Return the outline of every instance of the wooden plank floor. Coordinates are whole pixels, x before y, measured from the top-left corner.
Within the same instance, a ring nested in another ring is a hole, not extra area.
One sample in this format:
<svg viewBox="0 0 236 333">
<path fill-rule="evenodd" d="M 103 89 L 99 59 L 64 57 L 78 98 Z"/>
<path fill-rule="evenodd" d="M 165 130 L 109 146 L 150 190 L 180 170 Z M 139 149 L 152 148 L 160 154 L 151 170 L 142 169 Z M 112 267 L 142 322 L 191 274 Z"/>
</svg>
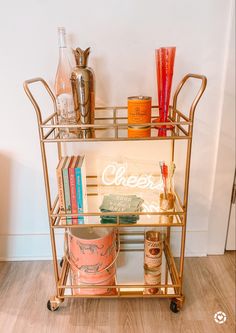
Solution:
<svg viewBox="0 0 236 333">
<path fill-rule="evenodd" d="M 186 333 L 190 332 L 199 333 L 235 332 L 235 252 L 228 252 L 223 256 L 213 256 L 198 258 L 186 258 L 185 267 L 185 281 L 184 285 L 186 300 L 183 310 L 177 314 L 170 312 L 168 300 L 144 299 L 92 299 L 87 299 L 66 300 L 56 312 L 47 311 L 46 305 L 47 299 L 54 293 L 54 281 L 51 262 L 40 261 L 22 262 L 0 262 L 0 333 L 21 333 L 66 332 L 93 333 L 97 332 L 104 333 L 124 333 L 181 332 Z M 216 323 L 213 318 L 216 311 L 224 311 L 227 316 L 226 322 L 221 325 Z"/>
</svg>

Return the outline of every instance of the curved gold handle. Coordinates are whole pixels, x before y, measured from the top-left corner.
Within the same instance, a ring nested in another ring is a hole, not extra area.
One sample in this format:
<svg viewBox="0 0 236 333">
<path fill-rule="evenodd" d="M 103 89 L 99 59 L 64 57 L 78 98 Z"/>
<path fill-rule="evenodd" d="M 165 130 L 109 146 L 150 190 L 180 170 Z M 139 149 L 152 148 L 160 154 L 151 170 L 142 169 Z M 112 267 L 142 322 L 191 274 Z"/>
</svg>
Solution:
<svg viewBox="0 0 236 333">
<path fill-rule="evenodd" d="M 42 83 L 49 95 L 52 100 L 54 108 L 54 112 L 58 111 L 57 110 L 56 99 L 52 91 L 45 80 L 43 78 L 37 77 L 38 78 L 34 78 L 24 81 L 23 86 L 26 93 L 34 107 L 38 120 L 38 122 L 41 126 L 42 122 L 42 116 L 40 108 L 29 87 L 31 84 L 38 83 L 38 82 Z"/>
<path fill-rule="evenodd" d="M 199 90 L 191 105 L 189 115 L 189 120 L 192 121 L 193 121 L 195 110 L 198 103 L 207 85 L 207 79 L 204 75 L 192 74 L 187 74 L 181 81 L 177 87 L 173 98 L 173 112 L 176 110 L 177 106 L 177 104 L 178 96 L 182 88 L 188 79 L 192 78 L 201 80 L 202 82 Z"/>
</svg>

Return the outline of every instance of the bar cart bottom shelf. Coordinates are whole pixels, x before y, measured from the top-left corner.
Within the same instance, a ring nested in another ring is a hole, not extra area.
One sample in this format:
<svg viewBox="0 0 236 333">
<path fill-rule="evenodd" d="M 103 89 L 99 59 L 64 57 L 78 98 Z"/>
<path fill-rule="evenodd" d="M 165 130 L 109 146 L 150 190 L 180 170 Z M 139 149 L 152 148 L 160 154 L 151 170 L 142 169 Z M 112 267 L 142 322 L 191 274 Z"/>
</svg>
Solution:
<svg viewBox="0 0 236 333">
<path fill-rule="evenodd" d="M 181 285 L 175 261 L 171 253 L 169 245 L 165 244 L 163 253 L 162 262 L 161 283 L 157 285 L 146 285 L 144 282 L 144 270 L 142 266 L 136 264 L 142 262 L 143 256 L 143 250 L 132 251 L 124 250 L 119 254 L 117 265 L 117 271 L 116 284 L 112 286 L 84 285 L 71 285 L 71 277 L 70 266 L 65 256 L 61 261 L 61 269 L 60 278 L 57 286 L 58 294 L 47 301 L 47 308 L 51 311 L 57 311 L 61 303 L 67 298 L 166 298 L 171 300 L 170 305 L 170 310 L 175 313 L 179 312 L 183 305 L 184 301 L 184 295 L 180 293 Z M 106 287 L 114 292 L 107 294 L 95 294 L 97 295 L 74 293 L 73 291 L 79 288 L 87 289 L 90 288 L 103 288 Z M 155 294 L 148 294 L 144 292 L 149 288 L 158 288 L 159 292 Z"/>
</svg>

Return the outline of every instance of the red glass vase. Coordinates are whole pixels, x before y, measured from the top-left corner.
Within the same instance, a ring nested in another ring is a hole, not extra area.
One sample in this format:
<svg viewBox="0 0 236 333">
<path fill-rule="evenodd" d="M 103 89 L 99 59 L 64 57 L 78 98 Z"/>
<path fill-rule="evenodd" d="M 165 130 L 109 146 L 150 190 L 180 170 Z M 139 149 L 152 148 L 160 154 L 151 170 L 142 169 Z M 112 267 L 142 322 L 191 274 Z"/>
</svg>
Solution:
<svg viewBox="0 0 236 333">
<path fill-rule="evenodd" d="M 173 73 L 176 47 L 162 47 L 158 49 L 157 48 L 155 53 L 156 59 L 157 80 L 158 92 L 159 116 L 159 118 L 154 120 L 154 122 L 168 122 L 168 114 L 170 98 L 172 82 Z M 167 130 L 173 128 L 170 126 L 163 125 L 161 126 L 157 126 L 158 130 L 158 136 L 166 136 Z"/>
</svg>

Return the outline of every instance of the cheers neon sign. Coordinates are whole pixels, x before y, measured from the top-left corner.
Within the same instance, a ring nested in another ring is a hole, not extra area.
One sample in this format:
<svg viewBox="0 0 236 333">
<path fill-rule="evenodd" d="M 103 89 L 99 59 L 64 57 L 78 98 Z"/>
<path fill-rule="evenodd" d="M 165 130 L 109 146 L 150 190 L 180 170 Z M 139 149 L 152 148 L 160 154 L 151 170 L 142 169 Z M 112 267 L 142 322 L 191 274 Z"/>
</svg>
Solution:
<svg viewBox="0 0 236 333">
<path fill-rule="evenodd" d="M 108 164 L 104 169 L 102 173 L 102 183 L 105 185 L 112 186 L 121 186 L 133 188 L 147 189 L 154 190 L 161 190 L 163 186 L 161 182 L 157 182 L 159 183 L 153 181 L 153 176 L 151 175 L 134 175 L 126 176 L 127 166 L 114 163 L 110 164 Z"/>
</svg>

